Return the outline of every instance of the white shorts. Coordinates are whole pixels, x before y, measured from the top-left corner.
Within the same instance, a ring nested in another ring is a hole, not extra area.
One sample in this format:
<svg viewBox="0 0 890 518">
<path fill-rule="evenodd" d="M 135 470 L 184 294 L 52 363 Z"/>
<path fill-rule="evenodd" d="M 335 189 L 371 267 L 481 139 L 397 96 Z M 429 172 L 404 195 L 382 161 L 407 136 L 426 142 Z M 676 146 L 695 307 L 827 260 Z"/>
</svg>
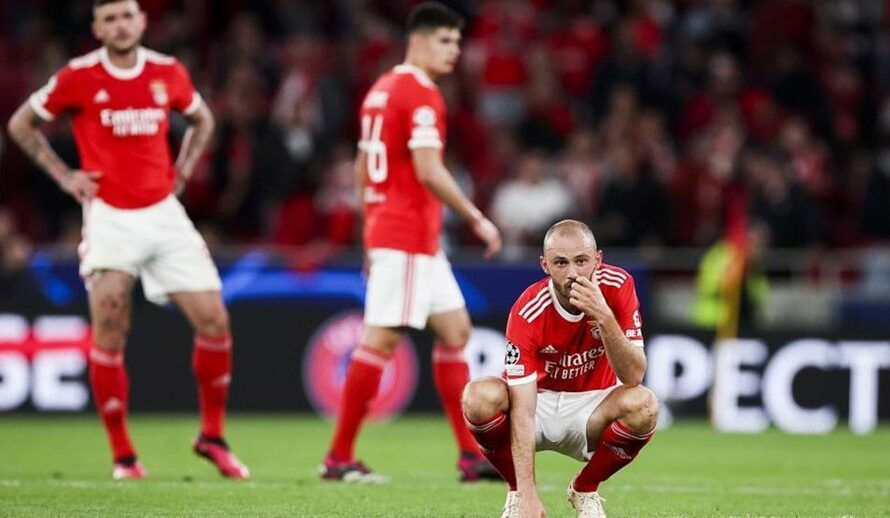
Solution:
<svg viewBox="0 0 890 518">
<path fill-rule="evenodd" d="M 96 197 L 84 205 L 83 239 L 78 249 L 80 257 L 80 272 L 89 291 L 91 275 L 100 270 L 117 270 L 141 278 L 146 299 L 156 304 L 166 304 L 169 293 L 221 290 L 222 283 L 205 243 L 175 196 L 171 195 L 161 201 L 148 207 L 133 209 L 114 208 Z"/>
<path fill-rule="evenodd" d="M 537 394 L 535 440 L 536 438 L 536 451 L 555 451 L 583 462 L 589 461 L 592 456 L 587 440 L 587 423 L 590 416 L 609 394 L 621 384 L 617 384 L 609 388 L 584 392 L 564 392 L 542 391 Z"/>
<path fill-rule="evenodd" d="M 368 325 L 384 327 L 411 327 L 417 329 L 425 329 L 429 316 L 465 307 L 465 302 L 447 259 L 442 252 L 435 256 L 408 253 L 400 250 L 378 248 L 369 250 L 370 269 L 368 277 L 364 321 Z"/>
</svg>

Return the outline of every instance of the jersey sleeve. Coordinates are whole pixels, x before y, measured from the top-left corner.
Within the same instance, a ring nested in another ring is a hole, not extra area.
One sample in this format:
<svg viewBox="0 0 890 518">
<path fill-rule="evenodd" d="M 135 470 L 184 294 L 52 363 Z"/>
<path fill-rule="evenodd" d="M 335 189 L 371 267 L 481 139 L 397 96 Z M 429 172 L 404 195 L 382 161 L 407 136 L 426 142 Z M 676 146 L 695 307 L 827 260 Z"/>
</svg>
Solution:
<svg viewBox="0 0 890 518">
<path fill-rule="evenodd" d="M 170 86 L 170 105 L 171 109 L 178 111 L 185 115 L 190 115 L 196 112 L 199 108 L 202 102 L 202 98 L 194 87 L 189 74 L 184 66 L 180 62 L 176 61 L 173 66 L 173 75 L 172 82 Z"/>
<path fill-rule="evenodd" d="M 642 320 L 639 309 L 640 305 L 636 292 L 634 278 L 629 276 L 618 292 L 617 304 L 612 309 L 617 322 L 627 338 L 634 345 L 640 347 L 644 345 L 642 329 Z"/>
<path fill-rule="evenodd" d="M 75 71 L 71 68 L 66 66 L 51 77 L 44 86 L 32 94 L 29 100 L 29 105 L 38 116 L 47 121 L 51 121 L 66 111 L 73 111 L 79 107 L 81 94 Z"/>
<path fill-rule="evenodd" d="M 505 377 L 508 385 L 512 386 L 524 384 L 536 380 L 538 376 L 537 347 L 539 340 L 537 328 L 519 315 L 515 306 L 508 317 L 506 333 Z"/>
<path fill-rule="evenodd" d="M 444 128 L 444 108 L 437 90 L 422 87 L 413 91 L 407 102 L 407 115 L 409 119 L 409 136 L 407 145 L 410 150 L 424 148 L 443 149 L 444 136 L 440 128 Z"/>
</svg>

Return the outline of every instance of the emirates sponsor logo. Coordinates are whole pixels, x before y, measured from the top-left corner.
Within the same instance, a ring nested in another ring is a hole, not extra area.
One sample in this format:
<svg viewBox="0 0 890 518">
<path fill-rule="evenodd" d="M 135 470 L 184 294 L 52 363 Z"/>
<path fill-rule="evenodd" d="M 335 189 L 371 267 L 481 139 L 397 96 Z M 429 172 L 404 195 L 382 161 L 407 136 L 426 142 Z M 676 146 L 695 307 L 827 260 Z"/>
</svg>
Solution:
<svg viewBox="0 0 890 518">
<path fill-rule="evenodd" d="M 604 355 L 605 347 L 601 345 L 580 353 L 564 354 L 559 361 L 545 361 L 545 370 L 551 378 L 563 380 L 573 379 L 592 371 L 596 368 L 599 359 Z"/>
<path fill-rule="evenodd" d="M 100 119 L 103 126 L 112 128 L 113 133 L 116 137 L 139 136 L 149 136 L 158 134 L 161 125 L 167 117 L 165 109 L 155 108 L 138 109 L 128 108 L 122 110 L 104 109 L 100 111 Z"/>
</svg>

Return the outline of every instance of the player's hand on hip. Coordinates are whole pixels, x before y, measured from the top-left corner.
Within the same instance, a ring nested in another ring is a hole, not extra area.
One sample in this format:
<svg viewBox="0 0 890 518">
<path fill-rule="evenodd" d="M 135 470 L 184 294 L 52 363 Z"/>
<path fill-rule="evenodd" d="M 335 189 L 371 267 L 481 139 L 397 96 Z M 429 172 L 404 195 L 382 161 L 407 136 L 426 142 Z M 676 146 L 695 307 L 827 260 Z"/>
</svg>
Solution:
<svg viewBox="0 0 890 518">
<path fill-rule="evenodd" d="M 174 192 L 174 196 L 178 197 L 183 193 L 187 182 L 187 178 L 181 173 L 177 172 L 175 181 Z"/>
<path fill-rule="evenodd" d="M 569 302 L 578 309 L 584 312 L 587 317 L 595 321 L 599 322 L 613 314 L 608 305 L 595 277 L 592 279 L 582 276 L 575 278 L 569 293 L 570 297 Z"/>
<path fill-rule="evenodd" d="M 538 495 L 527 495 L 520 498 L 519 515 L 522 518 L 546 518 L 547 514 L 546 510 Z"/>
<path fill-rule="evenodd" d="M 93 171 L 74 170 L 61 180 L 60 184 L 62 189 L 76 199 L 80 203 L 84 203 L 97 195 L 99 187 L 97 180 L 102 177 L 102 173 Z"/>
<path fill-rule="evenodd" d="M 483 216 L 475 220 L 472 225 L 472 229 L 475 234 L 485 245 L 485 250 L 483 255 L 486 259 L 490 259 L 499 253 L 502 247 L 502 241 L 499 230 L 489 219 Z"/>
</svg>

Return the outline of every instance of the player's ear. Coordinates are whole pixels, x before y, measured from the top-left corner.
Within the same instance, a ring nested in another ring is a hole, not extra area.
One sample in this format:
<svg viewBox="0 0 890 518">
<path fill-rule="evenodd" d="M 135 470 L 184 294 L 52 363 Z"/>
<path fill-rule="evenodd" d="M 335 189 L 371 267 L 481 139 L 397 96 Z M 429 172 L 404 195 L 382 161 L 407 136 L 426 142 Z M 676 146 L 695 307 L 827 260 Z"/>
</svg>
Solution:
<svg viewBox="0 0 890 518">
<path fill-rule="evenodd" d="M 545 259 L 544 256 L 540 256 L 539 261 L 540 261 L 540 265 L 542 269 L 545 273 L 549 275 L 550 273 Z"/>
<path fill-rule="evenodd" d="M 602 250 L 597 250 L 596 255 L 596 257 L 595 268 L 599 268 L 603 263 L 604 253 Z"/>
</svg>

